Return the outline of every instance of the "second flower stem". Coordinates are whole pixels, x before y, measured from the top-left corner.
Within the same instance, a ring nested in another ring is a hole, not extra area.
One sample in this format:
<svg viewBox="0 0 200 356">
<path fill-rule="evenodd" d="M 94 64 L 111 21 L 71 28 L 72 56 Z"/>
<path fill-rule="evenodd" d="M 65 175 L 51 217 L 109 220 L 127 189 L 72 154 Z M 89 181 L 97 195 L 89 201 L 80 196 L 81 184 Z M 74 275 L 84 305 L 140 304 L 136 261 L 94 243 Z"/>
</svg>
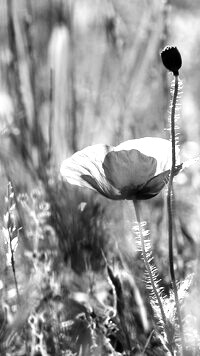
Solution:
<svg viewBox="0 0 200 356">
<path fill-rule="evenodd" d="M 172 151 L 172 164 L 171 168 L 169 181 L 168 186 L 167 203 L 168 217 L 168 225 L 169 247 L 169 260 L 170 270 L 172 285 L 174 293 L 176 307 L 177 313 L 178 322 L 180 330 L 181 343 L 182 349 L 181 354 L 182 356 L 185 348 L 184 335 L 183 326 L 181 316 L 180 306 L 178 296 L 177 286 L 176 283 L 174 267 L 173 241 L 173 184 L 173 180 L 175 172 L 176 164 L 176 148 L 175 125 L 175 120 L 176 108 L 178 92 L 178 74 L 175 77 L 175 84 L 173 97 L 172 101 L 171 116 L 171 129 Z"/>
</svg>

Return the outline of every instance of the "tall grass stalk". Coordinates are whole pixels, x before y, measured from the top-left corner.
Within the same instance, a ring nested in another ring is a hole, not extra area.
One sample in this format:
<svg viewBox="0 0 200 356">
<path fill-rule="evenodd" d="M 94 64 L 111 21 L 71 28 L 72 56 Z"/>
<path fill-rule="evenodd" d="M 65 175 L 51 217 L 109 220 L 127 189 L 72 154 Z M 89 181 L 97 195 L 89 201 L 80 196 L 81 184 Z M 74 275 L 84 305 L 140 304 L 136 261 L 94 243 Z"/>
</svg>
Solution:
<svg viewBox="0 0 200 356">
<path fill-rule="evenodd" d="M 126 347 L 131 353 L 132 348 L 131 341 L 129 335 L 129 333 L 127 329 L 125 317 L 124 315 L 125 303 L 123 292 L 123 290 L 121 282 L 118 276 L 115 276 L 111 267 L 107 263 L 107 272 L 110 280 L 114 288 L 114 295 L 116 295 L 116 310 L 118 314 L 120 322 L 121 329 L 124 336 L 124 338 L 126 342 Z"/>
<path fill-rule="evenodd" d="M 168 186 L 167 200 L 168 220 L 168 228 L 169 258 L 169 262 L 171 278 L 174 294 L 176 306 L 178 322 L 180 330 L 181 346 L 180 355 L 183 355 L 184 349 L 185 347 L 183 326 L 181 316 L 180 305 L 179 303 L 177 287 L 175 277 L 174 265 L 173 244 L 173 210 L 174 212 L 173 205 L 173 179 L 175 174 L 176 164 L 176 140 L 175 127 L 176 107 L 178 98 L 179 86 L 179 80 L 178 75 L 175 75 L 175 83 L 172 102 L 171 109 L 170 123 L 171 131 L 172 153 L 172 164 L 171 168 L 169 181 Z"/>
<path fill-rule="evenodd" d="M 18 303 L 20 303 L 20 297 L 17 279 L 16 274 L 15 259 L 13 246 L 12 242 L 14 237 L 16 233 L 16 229 L 15 224 L 11 216 L 11 212 L 13 208 L 14 205 L 15 207 L 14 198 L 14 194 L 12 186 L 10 182 L 8 183 L 7 192 L 7 205 L 8 203 L 7 210 L 7 229 L 9 237 L 9 246 L 11 257 L 11 265 L 13 273 L 14 280 L 16 292 Z M 18 230 L 17 232 L 17 239 L 18 237 Z"/>
<path fill-rule="evenodd" d="M 52 157 L 53 143 L 53 136 L 52 138 L 53 130 L 53 105 L 54 95 L 53 91 L 54 85 L 54 72 L 52 68 L 50 68 L 50 82 L 49 99 L 49 104 L 50 108 L 49 113 L 49 117 L 48 134 L 48 141 L 49 139 L 48 146 L 48 161 L 49 165 L 50 165 Z"/>
</svg>

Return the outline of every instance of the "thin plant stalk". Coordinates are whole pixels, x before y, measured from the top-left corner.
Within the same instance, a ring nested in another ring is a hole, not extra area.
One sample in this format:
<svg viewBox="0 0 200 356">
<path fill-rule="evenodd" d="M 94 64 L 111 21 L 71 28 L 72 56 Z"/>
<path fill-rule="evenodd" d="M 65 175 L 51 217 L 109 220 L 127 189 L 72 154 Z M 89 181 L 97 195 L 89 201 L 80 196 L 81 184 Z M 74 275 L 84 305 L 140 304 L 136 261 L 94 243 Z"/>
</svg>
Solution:
<svg viewBox="0 0 200 356">
<path fill-rule="evenodd" d="M 176 145 L 175 124 L 175 120 L 176 108 L 178 92 L 178 75 L 175 75 L 175 84 L 173 98 L 172 103 L 170 123 L 171 125 L 171 130 L 172 152 L 172 164 L 171 168 L 169 181 L 168 186 L 167 200 L 168 220 L 168 226 L 169 260 L 170 272 L 172 284 L 175 300 L 178 321 L 180 329 L 181 345 L 182 349 L 180 352 L 181 355 L 183 355 L 183 351 L 185 347 L 183 327 L 181 316 L 180 305 L 179 303 L 177 287 L 175 277 L 174 265 L 173 242 L 173 179 L 175 174 L 176 162 Z"/>
<path fill-rule="evenodd" d="M 152 330 L 146 342 L 143 350 L 141 356 L 145 356 L 145 353 L 151 340 L 154 333 L 154 330 Z"/>
<path fill-rule="evenodd" d="M 132 349 L 131 342 L 127 328 L 124 315 L 124 311 L 125 303 L 123 294 L 123 290 L 122 285 L 119 278 L 116 276 L 114 274 L 112 270 L 112 269 L 107 262 L 106 258 L 104 257 L 107 267 L 107 272 L 113 288 L 113 294 L 116 299 L 115 305 L 116 311 L 118 314 L 120 322 L 122 332 L 126 341 L 126 347 L 129 349 L 130 353 Z"/>
<path fill-rule="evenodd" d="M 16 274 L 15 263 L 14 252 L 12 246 L 12 237 L 10 232 L 8 229 L 9 233 L 9 245 L 11 253 L 11 263 L 13 274 L 15 286 L 17 296 L 18 304 L 20 301 L 20 297 L 18 285 Z"/>
<path fill-rule="evenodd" d="M 141 246 L 144 262 L 148 275 L 150 279 L 151 287 L 152 285 L 153 292 L 157 300 L 158 305 L 160 310 L 161 315 L 164 325 L 166 326 L 167 323 L 165 314 L 161 299 L 158 291 L 155 285 L 154 277 L 152 273 L 151 267 L 147 256 L 146 251 L 143 233 L 141 226 L 140 209 L 139 202 L 138 200 L 134 200 L 133 202 L 135 210 L 136 218 L 138 226 L 139 236 L 140 236 Z"/>
<path fill-rule="evenodd" d="M 8 183 L 7 197 L 8 201 L 8 211 L 7 209 L 8 215 L 8 224 L 7 228 L 9 236 L 9 246 L 11 254 L 11 263 L 13 274 L 16 291 L 18 302 L 20 302 L 20 297 L 18 285 L 17 281 L 15 264 L 14 251 L 12 245 L 12 235 L 13 229 L 11 221 L 10 211 L 11 207 L 10 205 L 11 205 L 10 201 L 11 189 L 12 188 L 11 183 Z M 19 232 L 18 230 L 17 234 L 18 236 L 18 232 Z"/>
<path fill-rule="evenodd" d="M 50 112 L 49 117 L 48 134 L 48 140 L 49 138 L 48 147 L 48 159 L 49 165 L 50 165 L 52 157 L 52 145 L 53 137 L 52 139 L 53 127 L 53 93 L 54 77 L 54 73 L 52 68 L 50 68 L 50 83 L 49 100 L 49 110 Z"/>
</svg>

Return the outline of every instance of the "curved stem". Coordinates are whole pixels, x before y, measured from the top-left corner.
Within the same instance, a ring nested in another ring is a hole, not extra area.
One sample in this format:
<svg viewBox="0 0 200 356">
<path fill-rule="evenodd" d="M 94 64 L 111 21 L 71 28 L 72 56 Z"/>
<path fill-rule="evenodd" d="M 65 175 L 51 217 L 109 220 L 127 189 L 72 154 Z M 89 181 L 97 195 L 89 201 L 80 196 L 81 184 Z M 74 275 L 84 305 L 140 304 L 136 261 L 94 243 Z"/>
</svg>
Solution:
<svg viewBox="0 0 200 356">
<path fill-rule="evenodd" d="M 135 209 L 136 218 L 138 226 L 141 244 L 142 252 L 145 265 L 148 275 L 150 279 L 151 284 L 153 291 L 154 294 L 157 300 L 158 305 L 160 309 L 161 314 L 164 325 L 165 327 L 167 322 L 161 299 L 158 291 L 156 287 L 154 279 L 149 261 L 147 257 L 144 239 L 142 230 L 141 226 L 140 211 L 139 202 L 136 200 L 133 201 L 133 202 Z"/>
<path fill-rule="evenodd" d="M 175 137 L 175 119 L 176 107 L 178 91 L 178 74 L 175 77 L 175 85 L 171 113 L 171 129 L 172 151 L 172 164 L 171 168 L 169 181 L 168 186 L 167 203 L 168 217 L 168 226 L 169 248 L 169 261 L 171 278 L 174 294 L 177 313 L 178 323 L 179 323 L 181 340 L 182 348 L 181 355 L 185 347 L 183 327 L 181 316 L 180 306 L 179 304 L 178 293 L 176 284 L 174 268 L 173 242 L 173 185 L 173 180 L 175 172 L 176 162 L 176 153 L 175 146 L 176 148 Z"/>
</svg>

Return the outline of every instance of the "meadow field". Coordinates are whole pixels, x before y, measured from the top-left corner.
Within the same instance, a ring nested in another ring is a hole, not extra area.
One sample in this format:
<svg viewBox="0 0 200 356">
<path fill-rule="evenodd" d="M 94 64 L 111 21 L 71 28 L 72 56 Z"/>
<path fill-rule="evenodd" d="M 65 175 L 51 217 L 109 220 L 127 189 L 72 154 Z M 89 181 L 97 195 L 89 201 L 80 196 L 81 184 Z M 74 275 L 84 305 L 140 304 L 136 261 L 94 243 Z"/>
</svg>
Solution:
<svg viewBox="0 0 200 356">
<path fill-rule="evenodd" d="M 200 103 L 199 99 L 200 85 L 200 5 L 198 1 L 180 0 L 0 0 L 0 242 L 0 355 L 5 356 L 196 356 L 200 355 L 200 202 Z M 172 56 L 166 64 L 161 51 L 169 45 Z M 152 136 L 152 141 L 146 140 L 125 142 Z M 182 61 L 176 70 L 176 61 L 180 54 Z M 155 143 L 155 158 L 150 153 Z M 66 159 L 63 170 L 59 168 Z M 173 117 L 175 122 L 173 139 Z M 137 180 L 139 188 L 134 188 Z"/>
</svg>

